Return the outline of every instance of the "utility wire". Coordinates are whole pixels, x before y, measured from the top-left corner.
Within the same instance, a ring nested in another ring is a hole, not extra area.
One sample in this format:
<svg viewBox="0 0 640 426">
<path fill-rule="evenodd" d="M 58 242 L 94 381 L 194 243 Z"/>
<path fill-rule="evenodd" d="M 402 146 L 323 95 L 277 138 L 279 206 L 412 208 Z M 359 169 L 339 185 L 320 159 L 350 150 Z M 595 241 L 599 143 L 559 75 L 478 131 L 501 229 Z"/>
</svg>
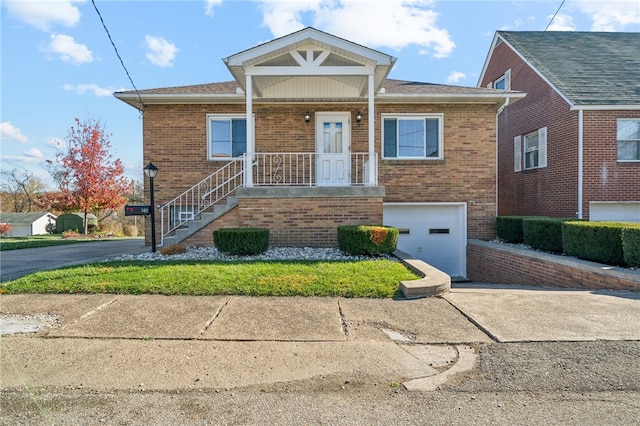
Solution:
<svg viewBox="0 0 640 426">
<path fill-rule="evenodd" d="M 114 50 L 119 60 L 121 65 L 125 72 L 135 91 L 138 96 L 142 108 L 141 115 L 144 110 L 146 106 L 142 100 L 141 96 L 125 64 L 111 36 L 109 31 L 99 10 L 95 2 L 95 0 L 91 0 L 95 10 L 101 22 L 103 27 Z"/>
<path fill-rule="evenodd" d="M 529 63 L 529 59 L 538 46 L 541 41 L 543 36 L 547 31 L 550 26 L 553 22 L 565 3 L 566 0 L 562 0 L 559 6 L 553 15 L 535 44 L 531 50 L 529 54 L 524 60 L 520 66 L 518 71 L 514 77 L 512 77 L 509 86 L 509 90 L 511 89 L 513 81 L 515 81 L 522 71 L 525 65 Z M 504 94 L 508 90 L 506 86 L 502 93 Z"/>
</svg>

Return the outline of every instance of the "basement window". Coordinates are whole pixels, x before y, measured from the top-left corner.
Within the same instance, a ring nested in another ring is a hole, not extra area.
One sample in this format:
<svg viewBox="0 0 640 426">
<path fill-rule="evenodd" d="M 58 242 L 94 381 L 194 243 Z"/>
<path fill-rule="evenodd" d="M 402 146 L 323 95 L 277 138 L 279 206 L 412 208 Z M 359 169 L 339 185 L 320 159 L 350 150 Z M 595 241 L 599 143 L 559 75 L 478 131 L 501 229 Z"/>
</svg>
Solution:
<svg viewBox="0 0 640 426">
<path fill-rule="evenodd" d="M 432 235 L 436 235 L 441 234 L 439 235 L 446 234 L 450 234 L 450 229 L 448 228 L 430 228 L 429 230 L 429 234 Z"/>
</svg>

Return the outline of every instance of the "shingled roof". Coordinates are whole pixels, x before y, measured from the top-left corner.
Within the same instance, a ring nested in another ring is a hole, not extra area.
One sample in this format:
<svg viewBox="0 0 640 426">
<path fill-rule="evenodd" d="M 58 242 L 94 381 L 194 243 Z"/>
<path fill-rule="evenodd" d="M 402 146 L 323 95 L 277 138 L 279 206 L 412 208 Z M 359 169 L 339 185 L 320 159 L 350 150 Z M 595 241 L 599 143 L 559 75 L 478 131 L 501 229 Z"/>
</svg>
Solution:
<svg viewBox="0 0 640 426">
<path fill-rule="evenodd" d="M 430 102 L 478 102 L 503 103 L 505 97 L 510 97 L 512 102 L 524 97 L 524 93 L 513 91 L 506 91 L 475 87 L 455 86 L 403 80 L 386 79 L 380 91 L 376 96 L 379 101 Z M 152 103 L 160 104 L 165 103 L 221 103 L 225 102 L 240 103 L 245 102 L 245 96 L 239 85 L 234 81 L 193 85 L 158 88 L 135 91 L 115 92 L 115 97 L 139 109 L 143 108 L 139 100 L 141 99 L 147 104 Z"/>
<path fill-rule="evenodd" d="M 512 47 L 567 98 L 575 105 L 640 105 L 640 33 L 588 32 L 520 32 L 500 31 L 496 34 Z"/>
<path fill-rule="evenodd" d="M 0 213 L 0 223 L 17 224 L 30 224 L 44 216 L 51 215 L 55 220 L 56 216 L 50 213 L 46 212 L 30 212 L 28 213 Z"/>
</svg>

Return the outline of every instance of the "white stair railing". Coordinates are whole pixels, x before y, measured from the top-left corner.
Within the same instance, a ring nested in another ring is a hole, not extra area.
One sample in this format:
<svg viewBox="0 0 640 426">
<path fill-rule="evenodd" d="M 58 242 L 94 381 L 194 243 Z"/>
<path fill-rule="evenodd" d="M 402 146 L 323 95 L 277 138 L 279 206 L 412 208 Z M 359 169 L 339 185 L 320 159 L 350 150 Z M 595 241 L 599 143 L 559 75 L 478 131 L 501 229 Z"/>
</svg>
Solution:
<svg viewBox="0 0 640 426">
<path fill-rule="evenodd" d="M 244 159 L 234 159 L 224 166 L 192 187 L 159 208 L 161 219 L 161 246 L 164 245 L 164 237 L 188 222 L 196 219 L 204 211 L 211 208 L 234 192 L 237 187 L 243 185 L 244 167 Z"/>
</svg>

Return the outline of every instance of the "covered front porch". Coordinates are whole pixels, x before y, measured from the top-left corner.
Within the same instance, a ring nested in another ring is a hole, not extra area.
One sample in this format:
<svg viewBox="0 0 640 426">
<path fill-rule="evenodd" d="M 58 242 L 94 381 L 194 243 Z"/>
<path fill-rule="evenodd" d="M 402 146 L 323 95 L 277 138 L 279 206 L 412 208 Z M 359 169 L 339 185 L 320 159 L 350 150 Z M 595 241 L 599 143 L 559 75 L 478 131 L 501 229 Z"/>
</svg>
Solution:
<svg viewBox="0 0 640 426">
<path fill-rule="evenodd" d="M 395 61 L 393 57 L 311 28 L 306 29 L 238 53 L 223 60 L 238 86 L 235 95 L 220 101 L 238 104 L 239 99 L 244 100 L 242 108 L 233 107 L 223 112 L 211 111 L 207 114 L 208 159 L 218 167 L 215 172 L 162 207 L 162 236 L 168 235 L 192 221 L 211 223 L 223 215 L 238 226 L 265 226 L 272 230 L 272 243 L 278 245 L 300 229 L 312 230 L 291 244 L 335 246 L 335 229 L 338 224 L 381 223 L 384 188 L 378 188 L 378 155 L 375 149 L 375 94 L 380 89 Z"/>
</svg>

